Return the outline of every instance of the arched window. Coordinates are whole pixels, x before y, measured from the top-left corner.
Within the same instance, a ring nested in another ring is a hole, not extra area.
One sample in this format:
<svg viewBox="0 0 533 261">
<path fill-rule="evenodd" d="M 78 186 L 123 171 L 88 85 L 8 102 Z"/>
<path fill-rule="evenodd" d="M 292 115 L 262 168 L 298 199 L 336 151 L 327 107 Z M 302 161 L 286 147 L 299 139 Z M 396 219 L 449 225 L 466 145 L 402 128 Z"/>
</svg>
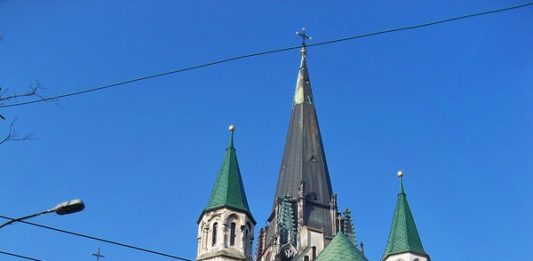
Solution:
<svg viewBox="0 0 533 261">
<path fill-rule="evenodd" d="M 312 260 L 315 260 L 316 258 L 316 246 L 313 246 L 312 249 Z"/>
<path fill-rule="evenodd" d="M 234 246 L 235 245 L 236 229 L 236 223 L 234 222 L 232 222 L 230 228 L 230 246 Z"/>
<path fill-rule="evenodd" d="M 217 238 L 218 223 L 216 221 L 213 225 L 212 238 L 212 245 L 214 246 L 216 244 Z"/>
<path fill-rule="evenodd" d="M 305 256 L 304 259 L 304 261 L 309 261 L 309 256 Z"/>
<path fill-rule="evenodd" d="M 245 250 L 246 252 L 250 251 L 248 249 L 251 243 L 249 240 L 248 236 L 249 230 L 248 232 L 248 228 L 246 228 L 244 233 L 243 244 Z"/>
</svg>

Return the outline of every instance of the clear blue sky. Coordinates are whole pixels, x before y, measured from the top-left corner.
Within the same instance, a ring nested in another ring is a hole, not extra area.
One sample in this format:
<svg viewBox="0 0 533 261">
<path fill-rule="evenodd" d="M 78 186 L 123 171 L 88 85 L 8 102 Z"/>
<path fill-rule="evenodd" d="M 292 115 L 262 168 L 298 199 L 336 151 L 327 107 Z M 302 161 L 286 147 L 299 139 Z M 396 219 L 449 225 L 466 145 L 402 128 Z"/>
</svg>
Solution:
<svg viewBox="0 0 533 261">
<path fill-rule="evenodd" d="M 386 243 L 398 188 L 397 169 L 404 169 L 407 194 L 426 250 L 436 260 L 523 260 L 533 248 L 533 184 L 533 89 L 533 7 L 514 11 L 309 49 L 309 68 L 334 191 L 338 194 L 340 208 L 352 208 L 359 240 L 365 241 L 367 257 L 379 261 Z M 7 120 L 0 121 L 0 131 L 6 132 L 10 120 L 18 116 L 17 131 L 35 133 L 35 140 L 0 145 L 0 215 L 23 216 L 71 198 L 81 198 L 88 204 L 84 212 L 69 216 L 42 216 L 33 221 L 192 258 L 196 256 L 197 218 L 205 206 L 228 141 L 227 125 L 237 124 L 236 146 L 250 207 L 261 228 L 270 210 L 288 123 L 299 61 L 298 50 L 228 63 L 142 82 L 109 90 L 60 100 L 59 105 L 44 103 L 0 110 Z M 453 1 L 346 1 L 324 4 L 314 1 L 98 1 L 0 1 L 0 31 L 5 37 L 0 43 L 0 86 L 16 92 L 38 79 L 46 89 L 42 95 L 54 95 L 251 52 L 299 44 L 294 32 L 305 25 L 316 42 L 523 3 L 523 1 Z M 169 259 L 18 224 L 1 229 L 0 250 L 56 261 L 95 260 L 88 254 L 101 247 L 106 260 L 165 260 Z M 17 260 L 1 255 L 0 260 Z"/>
</svg>

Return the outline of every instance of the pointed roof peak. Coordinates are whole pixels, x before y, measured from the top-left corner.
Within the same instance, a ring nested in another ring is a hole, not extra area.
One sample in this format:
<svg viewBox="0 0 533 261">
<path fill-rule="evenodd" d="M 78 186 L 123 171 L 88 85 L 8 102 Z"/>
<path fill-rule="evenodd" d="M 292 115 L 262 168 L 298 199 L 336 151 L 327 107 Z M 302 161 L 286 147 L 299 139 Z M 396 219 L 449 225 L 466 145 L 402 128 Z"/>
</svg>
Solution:
<svg viewBox="0 0 533 261">
<path fill-rule="evenodd" d="M 428 256 L 424 249 L 408 202 L 403 183 L 403 178 L 404 174 L 402 171 L 398 171 L 397 175 L 400 179 L 400 189 L 393 218 L 392 225 L 384 255 L 382 259 L 383 260 L 392 255 L 403 253 L 414 253 L 425 256 Z"/>
<path fill-rule="evenodd" d="M 317 261 L 336 261 L 340 260 L 347 261 L 369 261 L 364 255 L 349 238 L 348 236 L 341 232 L 338 232 L 336 236 L 332 240 L 320 253 L 316 260 Z"/>
<path fill-rule="evenodd" d="M 230 139 L 228 147 L 230 149 L 234 149 L 232 150 L 236 149 L 234 147 L 234 133 L 236 129 L 236 126 L 232 124 L 230 126 L 229 124 L 228 130 L 229 130 L 231 134 L 230 135 Z"/>
<path fill-rule="evenodd" d="M 230 124 L 229 129 L 230 133 L 231 131 L 229 144 L 225 154 L 224 160 L 220 169 L 207 206 L 204 210 L 203 213 L 221 208 L 228 208 L 244 212 L 253 220 L 248 204 L 240 171 L 237 159 L 236 151 L 234 147 L 234 136 L 235 126 Z"/>
<path fill-rule="evenodd" d="M 397 175 L 400 179 L 400 190 L 398 195 L 406 195 L 404 189 L 403 180 L 404 172 L 401 170 L 400 169 L 397 173 Z"/>
<path fill-rule="evenodd" d="M 307 57 L 307 48 L 304 46 L 302 46 L 300 52 L 301 54 L 302 66 L 305 61 L 306 55 Z"/>
<path fill-rule="evenodd" d="M 331 183 L 316 110 L 314 103 L 312 90 L 306 63 L 306 57 L 302 54 L 302 62 L 298 72 L 297 80 L 291 113 L 278 180 L 274 197 L 273 213 L 277 204 L 277 199 L 285 195 L 289 195 L 293 198 L 303 197 L 307 201 L 317 205 L 311 209 L 311 204 L 306 204 L 304 208 L 303 224 L 313 228 L 324 228 L 326 237 L 332 237 L 335 233 L 334 228 L 328 224 L 335 224 L 329 212 L 329 205 L 332 201 L 333 195 Z M 268 235 L 274 234 L 273 229 L 269 229 Z M 305 188 L 301 185 L 305 183 Z"/>
<path fill-rule="evenodd" d="M 293 105 L 303 104 L 303 103 L 312 105 L 314 102 L 308 70 L 306 59 L 307 53 L 305 46 L 303 46 L 301 50 L 301 61 L 298 74 L 293 103 Z"/>
<path fill-rule="evenodd" d="M 295 93 L 293 105 L 305 103 L 313 104 L 313 99 L 310 84 L 307 66 L 306 60 L 307 54 L 306 41 L 312 39 L 306 32 L 305 28 L 303 28 L 298 32 L 295 33 L 302 38 L 301 49 L 300 51 L 301 55 L 301 61 L 298 76 Z"/>
<path fill-rule="evenodd" d="M 305 46 L 303 46 L 300 51 L 301 55 L 301 60 L 300 69 L 301 71 L 303 67 L 307 68 L 306 59 L 307 55 L 307 51 Z"/>
</svg>

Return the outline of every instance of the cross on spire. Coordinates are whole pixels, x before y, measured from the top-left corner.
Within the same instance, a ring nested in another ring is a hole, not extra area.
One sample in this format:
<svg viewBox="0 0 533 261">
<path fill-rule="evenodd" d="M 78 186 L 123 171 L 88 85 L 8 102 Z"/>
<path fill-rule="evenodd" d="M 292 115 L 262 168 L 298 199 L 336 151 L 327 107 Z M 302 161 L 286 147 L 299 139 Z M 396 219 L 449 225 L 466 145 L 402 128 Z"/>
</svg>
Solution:
<svg viewBox="0 0 533 261">
<path fill-rule="evenodd" d="M 96 261 L 98 261 L 102 258 L 103 260 L 104 256 L 104 255 L 101 254 L 100 249 L 100 248 L 97 249 L 99 250 L 95 253 L 90 254 L 96 257 Z"/>
<path fill-rule="evenodd" d="M 307 40 L 311 40 L 311 37 L 310 36 L 306 34 L 306 32 L 305 28 L 302 28 L 301 31 L 295 33 L 302 38 L 302 46 L 304 47 L 306 46 L 306 42 Z"/>
</svg>

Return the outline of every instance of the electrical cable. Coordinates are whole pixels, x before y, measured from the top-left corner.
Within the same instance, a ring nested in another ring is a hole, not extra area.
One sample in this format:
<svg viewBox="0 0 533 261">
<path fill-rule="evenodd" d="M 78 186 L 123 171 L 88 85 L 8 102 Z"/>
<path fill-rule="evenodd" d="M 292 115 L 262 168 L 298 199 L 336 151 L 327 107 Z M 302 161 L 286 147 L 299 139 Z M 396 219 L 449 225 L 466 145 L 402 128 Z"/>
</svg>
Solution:
<svg viewBox="0 0 533 261">
<path fill-rule="evenodd" d="M 3 251 L 0 250 L 0 254 L 2 254 L 10 256 L 17 257 L 23 259 L 37 261 L 45 261 L 40 259 L 39 259 L 26 256 L 16 254 Z"/>
<path fill-rule="evenodd" d="M 41 97 L 40 99 L 12 104 L 4 105 L 0 105 L 0 108 L 6 108 L 25 105 L 58 99 L 93 92 L 145 80 L 169 75 L 202 68 L 237 60 L 292 50 L 301 48 L 303 46 L 299 45 L 300 46 L 295 46 L 270 50 L 257 52 L 223 59 L 173 70 L 132 79 L 92 88 L 49 97 Z M 430 26 L 469 18 L 497 13 L 528 7 L 533 5 L 533 2 L 528 2 L 523 4 L 497 9 L 448 18 L 420 24 L 395 28 L 381 31 L 357 35 L 331 40 L 305 45 L 308 47 L 327 45 L 346 41 L 380 35 L 394 32 L 417 29 Z"/>
<path fill-rule="evenodd" d="M 21 220 L 18 221 L 18 222 L 50 230 L 62 233 L 80 237 L 110 244 L 119 246 L 136 250 L 153 254 L 170 258 L 180 260 L 189 261 L 193 261 L 193 260 L 161 252 L 140 247 L 114 241 L 84 234 L 65 230 L 35 223 Z M 0 218 L 11 220 L 15 220 L 17 219 L 9 217 L 1 215 L 0 214 Z M 38 260 L 37 258 L 32 260 Z"/>
<path fill-rule="evenodd" d="M 479 12 L 465 15 L 448 18 L 420 24 L 416 25 L 407 26 L 376 32 L 359 35 L 351 36 L 343 38 L 321 42 L 313 44 L 307 44 L 307 46 L 315 46 L 326 45 L 340 42 L 373 36 L 395 32 L 400 31 L 416 29 L 435 25 L 455 21 L 475 17 L 503 12 L 521 8 L 532 6 L 533 2 L 529 2 L 523 4 L 497 9 Z"/>
</svg>

